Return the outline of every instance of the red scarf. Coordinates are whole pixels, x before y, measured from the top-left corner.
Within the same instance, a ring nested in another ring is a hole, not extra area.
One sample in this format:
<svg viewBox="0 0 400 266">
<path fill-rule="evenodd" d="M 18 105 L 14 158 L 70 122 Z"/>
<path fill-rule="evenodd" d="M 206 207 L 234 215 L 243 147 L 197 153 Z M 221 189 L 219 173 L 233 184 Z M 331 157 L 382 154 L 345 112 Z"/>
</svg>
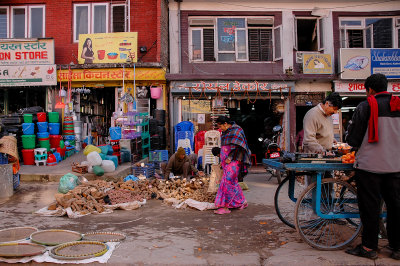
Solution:
<svg viewBox="0 0 400 266">
<path fill-rule="evenodd" d="M 378 142 L 379 138 L 378 137 L 378 105 L 376 99 L 374 95 L 371 95 L 367 97 L 367 98 L 371 111 L 369 120 L 368 137 L 368 141 L 369 143 Z M 392 112 L 396 111 L 400 111 L 400 98 L 396 96 L 391 95 L 390 105 L 391 111 Z M 388 93 L 387 91 L 383 91 L 385 92 L 381 92 L 374 94 L 376 95 Z"/>
</svg>

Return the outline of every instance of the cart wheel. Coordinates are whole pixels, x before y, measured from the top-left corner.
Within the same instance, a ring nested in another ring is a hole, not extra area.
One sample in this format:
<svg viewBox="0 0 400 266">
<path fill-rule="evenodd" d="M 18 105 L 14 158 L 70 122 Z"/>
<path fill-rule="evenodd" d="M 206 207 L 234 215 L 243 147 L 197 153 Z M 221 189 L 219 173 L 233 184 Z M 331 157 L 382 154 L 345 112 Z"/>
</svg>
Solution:
<svg viewBox="0 0 400 266">
<path fill-rule="evenodd" d="M 315 213 L 313 205 L 313 197 L 316 191 L 316 183 L 312 183 L 302 194 L 297 202 L 295 212 L 295 223 L 296 229 L 303 240 L 311 246 L 320 250 L 336 250 L 341 249 L 350 244 L 360 233 L 362 226 L 359 218 L 339 219 L 325 219 L 320 217 Z M 321 189 L 321 212 L 324 214 L 339 214 L 343 212 L 359 213 L 357 201 L 357 197 L 355 188 L 346 182 L 330 178 L 322 180 Z"/>
<path fill-rule="evenodd" d="M 294 221 L 294 212 L 296 204 L 296 200 L 298 199 L 302 192 L 306 187 L 305 182 L 307 181 L 304 179 L 302 180 L 301 178 L 297 177 L 294 182 L 294 187 L 293 194 L 289 189 L 289 176 L 287 176 L 279 185 L 275 193 L 274 200 L 274 206 L 277 214 L 279 218 L 282 222 L 290 227 L 295 228 Z"/>
</svg>

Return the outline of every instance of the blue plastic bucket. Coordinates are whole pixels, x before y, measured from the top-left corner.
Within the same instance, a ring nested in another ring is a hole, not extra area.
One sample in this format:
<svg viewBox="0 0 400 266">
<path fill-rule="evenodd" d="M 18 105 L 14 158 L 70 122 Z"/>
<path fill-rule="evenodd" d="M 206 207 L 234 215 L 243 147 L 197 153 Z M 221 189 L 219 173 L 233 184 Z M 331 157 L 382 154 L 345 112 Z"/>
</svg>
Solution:
<svg viewBox="0 0 400 266">
<path fill-rule="evenodd" d="M 34 123 L 23 123 L 22 126 L 23 130 L 23 134 L 26 135 L 34 135 Z"/>
<path fill-rule="evenodd" d="M 45 138 L 49 138 L 49 132 L 38 132 L 37 135 L 37 137 L 41 139 Z"/>
<path fill-rule="evenodd" d="M 109 132 L 110 130 L 110 136 L 111 140 L 120 140 L 122 136 L 121 129 L 121 127 L 110 127 Z"/>
<path fill-rule="evenodd" d="M 50 135 L 59 135 L 60 131 L 60 123 L 49 123 L 49 131 Z"/>
<path fill-rule="evenodd" d="M 48 130 L 48 122 L 38 122 L 37 124 L 38 128 L 38 132 L 47 132 Z"/>
</svg>

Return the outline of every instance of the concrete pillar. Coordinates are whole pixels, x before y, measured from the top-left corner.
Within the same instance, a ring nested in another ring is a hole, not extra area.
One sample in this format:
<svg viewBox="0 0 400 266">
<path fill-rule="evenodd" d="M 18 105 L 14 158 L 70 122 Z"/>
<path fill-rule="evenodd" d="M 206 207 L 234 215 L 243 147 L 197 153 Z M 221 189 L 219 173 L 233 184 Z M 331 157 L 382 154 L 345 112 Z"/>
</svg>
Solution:
<svg viewBox="0 0 400 266">
<path fill-rule="evenodd" d="M 13 175 L 12 164 L 3 164 L 5 165 L 0 165 L 0 198 L 7 198 L 12 196 L 13 194 Z"/>
</svg>

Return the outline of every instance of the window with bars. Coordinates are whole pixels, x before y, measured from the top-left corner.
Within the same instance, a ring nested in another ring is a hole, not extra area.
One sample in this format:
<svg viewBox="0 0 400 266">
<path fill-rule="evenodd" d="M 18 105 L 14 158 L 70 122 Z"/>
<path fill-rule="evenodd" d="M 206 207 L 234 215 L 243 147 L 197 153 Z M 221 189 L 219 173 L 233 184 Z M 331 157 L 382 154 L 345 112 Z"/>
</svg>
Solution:
<svg viewBox="0 0 400 266">
<path fill-rule="evenodd" d="M 397 31 L 396 24 L 394 23 L 397 18 L 389 17 L 365 17 L 361 18 L 347 17 L 343 17 L 339 19 L 340 30 L 341 46 L 343 48 L 394 48 L 399 47 L 399 34 Z"/>
<path fill-rule="evenodd" d="M 281 26 L 273 27 L 273 17 L 259 17 L 255 18 L 249 17 L 231 17 L 203 18 L 195 17 L 189 19 L 189 56 L 191 61 L 196 62 L 218 61 L 219 62 L 252 61 L 268 62 L 281 59 Z"/>
</svg>

